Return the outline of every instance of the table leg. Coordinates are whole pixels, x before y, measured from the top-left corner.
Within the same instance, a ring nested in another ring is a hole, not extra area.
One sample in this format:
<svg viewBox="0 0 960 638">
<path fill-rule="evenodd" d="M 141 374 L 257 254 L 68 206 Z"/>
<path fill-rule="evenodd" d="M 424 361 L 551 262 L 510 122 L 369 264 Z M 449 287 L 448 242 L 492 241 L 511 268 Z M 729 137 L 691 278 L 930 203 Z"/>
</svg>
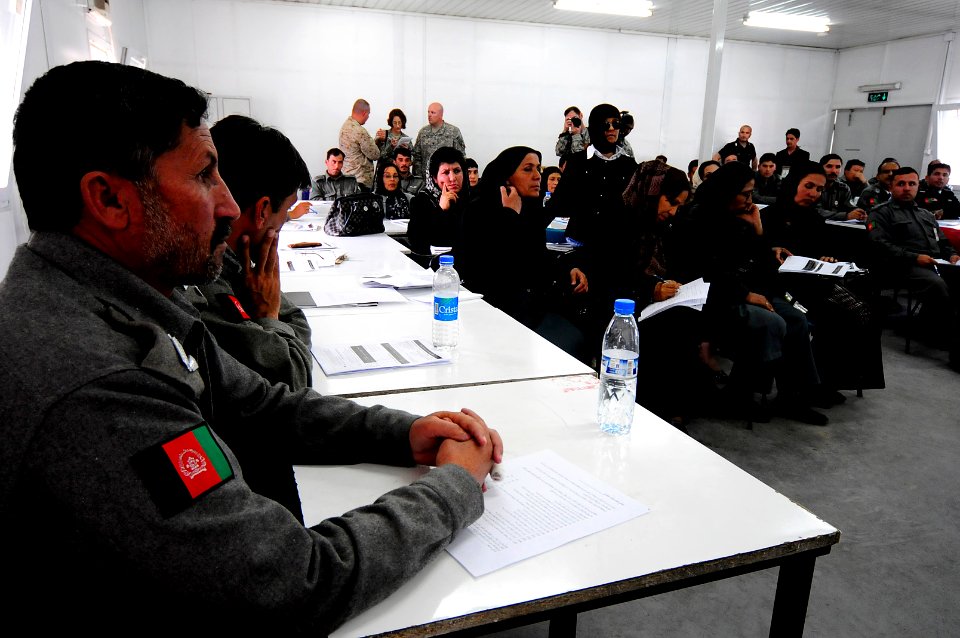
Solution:
<svg viewBox="0 0 960 638">
<path fill-rule="evenodd" d="M 549 638 L 576 638 L 577 630 L 577 613 L 560 612 L 552 615 L 549 626 Z"/>
<path fill-rule="evenodd" d="M 770 632 L 770 638 L 795 637 L 802 637 L 806 613 L 815 565 L 816 557 L 800 555 L 783 561 L 780 568 Z"/>
</svg>

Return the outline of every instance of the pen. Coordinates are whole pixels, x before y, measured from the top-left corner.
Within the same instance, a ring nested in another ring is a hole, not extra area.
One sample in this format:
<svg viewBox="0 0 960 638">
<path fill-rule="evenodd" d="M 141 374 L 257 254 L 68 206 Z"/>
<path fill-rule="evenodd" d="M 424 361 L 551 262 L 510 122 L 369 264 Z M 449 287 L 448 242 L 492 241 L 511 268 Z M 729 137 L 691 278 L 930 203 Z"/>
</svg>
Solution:
<svg viewBox="0 0 960 638">
<path fill-rule="evenodd" d="M 935 262 L 932 267 L 934 271 L 939 278 L 940 275 L 939 270 L 936 264 Z"/>
</svg>

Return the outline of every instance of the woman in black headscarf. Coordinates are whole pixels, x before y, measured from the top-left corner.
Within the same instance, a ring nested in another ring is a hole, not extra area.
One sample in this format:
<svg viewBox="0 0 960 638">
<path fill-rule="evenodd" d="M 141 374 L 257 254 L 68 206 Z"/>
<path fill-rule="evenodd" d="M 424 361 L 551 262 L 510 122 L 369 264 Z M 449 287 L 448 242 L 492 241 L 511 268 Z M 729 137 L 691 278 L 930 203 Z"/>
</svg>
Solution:
<svg viewBox="0 0 960 638">
<path fill-rule="evenodd" d="M 845 279 L 801 273 L 782 273 L 779 278 L 789 293 L 809 310 L 808 316 L 813 326 L 813 349 L 824 386 L 827 390 L 819 398 L 824 407 L 846 400 L 836 389 L 884 388 L 884 382 L 880 344 L 880 328 L 863 296 L 859 296 L 851 287 L 868 296 L 872 287 L 867 276 L 852 276 Z M 829 244 L 825 218 L 819 213 L 818 204 L 827 181 L 822 165 L 812 162 L 805 162 L 791 168 L 789 175 L 783 180 L 776 202 L 762 210 L 761 219 L 767 241 L 772 246 L 781 246 L 794 255 L 814 258 L 829 262 L 837 261 Z"/>
<path fill-rule="evenodd" d="M 453 147 L 441 147 L 434 152 L 429 163 L 429 175 L 420 191 L 415 195 L 410 203 L 410 220 L 408 228 L 408 239 L 413 252 L 422 256 L 454 250 L 460 237 L 462 221 L 470 196 L 470 189 L 465 170 L 465 159 L 462 153 Z"/>
<path fill-rule="evenodd" d="M 383 158 L 378 164 L 375 179 L 374 192 L 383 198 L 384 208 L 384 218 L 389 219 L 409 219 L 410 215 L 409 205 L 412 195 L 404 192 L 400 187 L 400 175 L 399 170 L 393 160 Z"/>
<path fill-rule="evenodd" d="M 540 193 L 540 153 L 531 148 L 519 146 L 506 149 L 485 168 L 478 187 L 478 195 L 467 209 L 456 264 L 466 288 L 482 294 L 487 302 L 513 317 L 574 356 L 582 356 L 582 333 L 553 309 L 550 293 L 582 294 L 588 290 L 587 278 L 579 269 L 563 265 L 545 246 L 545 225 Z"/>
<path fill-rule="evenodd" d="M 820 379 L 810 344 L 810 328 L 804 313 L 785 299 L 785 292 L 777 275 L 779 265 L 788 253 L 781 247 L 770 245 L 765 236 L 759 209 L 752 201 L 754 174 L 749 166 L 734 161 L 720 167 L 698 190 L 691 218 L 698 237 L 696 251 L 699 267 L 710 288 L 704 311 L 716 338 L 732 350 L 735 363 L 728 388 L 734 407 L 755 420 L 770 418 L 752 402 L 752 395 L 761 377 L 776 377 L 778 393 L 774 407 L 780 416 L 816 425 L 826 425 L 827 417 L 811 408 L 820 390 Z"/>
</svg>

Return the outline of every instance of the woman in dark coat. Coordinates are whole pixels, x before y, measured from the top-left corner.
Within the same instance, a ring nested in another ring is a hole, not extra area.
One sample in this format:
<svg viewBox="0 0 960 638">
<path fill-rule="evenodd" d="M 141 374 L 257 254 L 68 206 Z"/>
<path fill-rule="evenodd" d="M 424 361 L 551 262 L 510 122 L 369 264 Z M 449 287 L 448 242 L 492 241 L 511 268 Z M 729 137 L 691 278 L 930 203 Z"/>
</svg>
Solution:
<svg viewBox="0 0 960 638">
<path fill-rule="evenodd" d="M 484 299 L 574 356 L 584 358 L 582 333 L 556 311 L 554 294 L 581 294 L 588 290 L 587 277 L 577 268 L 564 265 L 557 255 L 546 248 L 543 208 L 540 196 L 540 153 L 531 148 L 519 146 L 505 149 L 484 170 L 476 196 L 467 209 L 455 264 L 466 288 L 484 295 Z"/>
<path fill-rule="evenodd" d="M 451 147 L 441 147 L 434 152 L 429 163 L 429 176 L 420 192 L 410 201 L 410 220 L 408 228 L 408 237 L 412 251 L 422 256 L 452 251 L 460 237 L 463 216 L 470 196 L 470 190 L 465 173 L 465 158 L 461 152 Z"/>
<path fill-rule="evenodd" d="M 781 273 L 779 278 L 790 295 L 806 308 L 812 326 L 814 354 L 824 387 L 833 391 L 822 398 L 838 403 L 846 399 L 835 390 L 843 389 L 884 388 L 884 381 L 880 343 L 880 326 L 873 316 L 868 303 L 853 288 L 868 295 L 872 287 L 867 276 L 849 276 L 844 281 L 833 277 L 794 273 Z M 781 246 L 794 255 L 836 262 L 827 241 L 826 221 L 816 208 L 827 180 L 822 166 L 811 161 L 792 168 L 788 177 L 783 180 L 776 203 L 764 209 L 761 214 L 765 237 L 771 246 Z"/>
<path fill-rule="evenodd" d="M 828 418 L 811 407 L 821 394 L 820 379 L 810 344 L 810 328 L 805 314 L 786 300 L 776 271 L 785 254 L 781 247 L 771 247 L 765 236 L 759 210 L 752 200 L 754 173 L 748 166 L 735 162 L 721 166 L 699 189 L 691 215 L 696 235 L 695 249 L 689 254 L 711 287 L 705 308 L 713 333 L 710 341 L 727 345 L 732 352 L 735 363 L 728 388 L 734 408 L 757 421 L 770 417 L 751 400 L 753 392 L 764 378 L 776 378 L 778 393 L 774 408 L 780 416 L 816 425 L 826 425 Z"/>
</svg>

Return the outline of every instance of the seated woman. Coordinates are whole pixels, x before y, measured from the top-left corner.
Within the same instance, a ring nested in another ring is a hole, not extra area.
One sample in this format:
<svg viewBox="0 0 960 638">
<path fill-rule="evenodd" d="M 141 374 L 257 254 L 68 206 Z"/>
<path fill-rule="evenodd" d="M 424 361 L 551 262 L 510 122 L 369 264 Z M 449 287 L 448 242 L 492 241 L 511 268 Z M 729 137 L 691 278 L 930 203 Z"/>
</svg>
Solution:
<svg viewBox="0 0 960 638">
<path fill-rule="evenodd" d="M 880 342 L 880 327 L 873 317 L 868 304 L 842 280 L 830 277 L 796 273 L 781 273 L 780 279 L 789 293 L 809 311 L 807 316 L 813 327 L 813 349 L 824 387 L 834 391 L 822 397 L 826 403 L 841 403 L 845 398 L 835 390 L 843 389 L 882 388 L 884 383 Z M 826 221 L 818 210 L 818 203 L 827 180 L 821 164 L 807 162 L 794 167 L 783 181 L 776 202 L 761 211 L 761 221 L 768 244 L 785 248 L 792 254 L 832 262 L 836 261 L 827 244 Z M 849 280 L 860 292 L 868 294 L 871 287 L 868 278 L 856 277 Z"/>
<path fill-rule="evenodd" d="M 480 178 L 479 167 L 475 159 L 469 158 L 465 158 L 465 169 L 467 174 L 467 178 L 470 188 L 473 189 L 477 187 Z"/>
<path fill-rule="evenodd" d="M 470 190 L 464 175 L 465 160 L 461 152 L 451 147 L 441 147 L 434 152 L 429 163 L 429 176 L 420 192 L 410 201 L 410 220 L 408 228 L 408 237 L 412 251 L 422 256 L 452 251 L 460 237 L 462 220 L 469 198 Z"/>
<path fill-rule="evenodd" d="M 778 247 L 771 248 L 764 235 L 759 209 L 751 202 L 755 176 L 749 166 L 737 162 L 721 166 L 698 189 L 695 206 L 691 213 L 696 234 L 696 249 L 687 254 L 699 261 L 698 266 L 710 288 L 704 311 L 711 326 L 711 342 L 720 341 L 731 346 L 735 363 L 727 389 L 733 409 L 759 422 L 770 417 L 753 402 L 752 395 L 761 378 L 776 378 L 778 393 L 774 408 L 779 415 L 810 424 L 825 425 L 828 421 L 826 416 L 812 409 L 811 405 L 820 392 L 820 380 L 810 343 L 810 330 L 805 314 L 786 301 L 776 272 L 785 251 Z"/>
<path fill-rule="evenodd" d="M 394 162 L 388 159 L 382 159 L 378 164 L 374 185 L 374 193 L 380 195 L 383 199 L 384 205 L 383 209 L 385 219 L 410 219 L 409 201 L 414 197 L 400 188 L 400 177 L 399 170 Z"/>
<path fill-rule="evenodd" d="M 533 149 L 519 146 L 506 149 L 485 168 L 476 198 L 467 209 L 463 229 L 463 237 L 457 253 L 457 268 L 466 287 L 482 294 L 487 302 L 508 314 L 567 352 L 583 359 L 583 336 L 575 326 L 557 312 L 549 293 L 580 294 L 588 290 L 587 278 L 578 268 L 565 266 L 546 247 L 542 204 L 540 198 L 540 154 Z"/>
<path fill-rule="evenodd" d="M 709 388 L 710 371 L 699 360 L 699 350 L 705 334 L 703 313 L 688 306 L 676 306 L 638 323 L 640 335 L 640 362 L 638 373 L 637 402 L 681 429 L 693 406 L 704 404 L 699 400 Z M 691 186 L 684 172 L 669 166 L 660 159 L 641 163 L 622 196 L 626 205 L 637 217 L 639 233 L 635 271 L 635 294 L 637 315 L 650 303 L 664 301 L 676 296 L 682 285 L 672 277 L 665 248 L 671 229 L 671 221 L 690 194 Z"/>
</svg>

